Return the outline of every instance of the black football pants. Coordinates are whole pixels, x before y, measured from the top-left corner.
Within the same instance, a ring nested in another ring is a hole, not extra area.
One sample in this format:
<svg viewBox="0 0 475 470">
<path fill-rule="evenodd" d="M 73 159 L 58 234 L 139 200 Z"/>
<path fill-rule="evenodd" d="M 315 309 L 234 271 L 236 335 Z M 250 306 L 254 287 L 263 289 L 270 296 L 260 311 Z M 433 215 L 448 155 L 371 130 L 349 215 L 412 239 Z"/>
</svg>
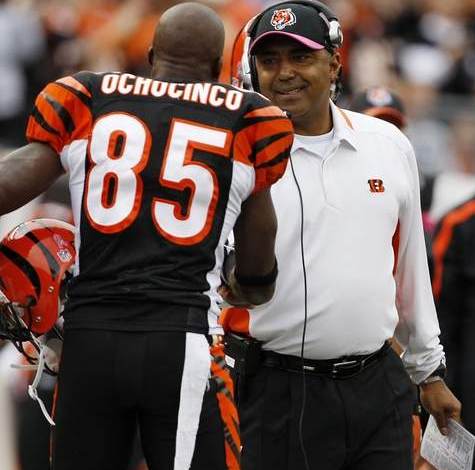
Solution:
<svg viewBox="0 0 475 470">
<path fill-rule="evenodd" d="M 145 458 L 150 470 L 226 470 L 239 468 L 239 439 L 237 414 L 234 404 L 230 379 L 224 367 L 224 356 L 221 345 L 210 346 L 210 338 L 200 334 L 176 332 L 129 332 L 90 330 L 66 330 L 58 386 L 55 417 L 56 426 L 53 431 L 53 470 L 125 470 L 129 462 L 138 425 Z"/>
</svg>

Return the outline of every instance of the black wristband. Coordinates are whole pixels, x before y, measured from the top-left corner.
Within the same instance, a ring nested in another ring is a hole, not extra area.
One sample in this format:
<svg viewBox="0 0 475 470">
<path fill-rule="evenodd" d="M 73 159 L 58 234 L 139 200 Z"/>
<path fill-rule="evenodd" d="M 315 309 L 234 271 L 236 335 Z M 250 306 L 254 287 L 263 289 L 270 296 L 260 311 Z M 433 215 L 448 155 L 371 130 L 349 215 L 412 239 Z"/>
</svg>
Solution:
<svg viewBox="0 0 475 470">
<path fill-rule="evenodd" d="M 274 266 L 270 273 L 260 276 L 243 276 L 239 275 L 235 270 L 234 275 L 236 280 L 240 285 L 245 286 L 267 286 L 273 284 L 277 278 L 278 270 L 277 260 L 275 259 Z"/>
<path fill-rule="evenodd" d="M 428 377 L 441 377 L 442 379 L 446 378 L 447 370 L 445 365 L 444 364 L 440 364 L 437 369 L 432 372 Z"/>
</svg>

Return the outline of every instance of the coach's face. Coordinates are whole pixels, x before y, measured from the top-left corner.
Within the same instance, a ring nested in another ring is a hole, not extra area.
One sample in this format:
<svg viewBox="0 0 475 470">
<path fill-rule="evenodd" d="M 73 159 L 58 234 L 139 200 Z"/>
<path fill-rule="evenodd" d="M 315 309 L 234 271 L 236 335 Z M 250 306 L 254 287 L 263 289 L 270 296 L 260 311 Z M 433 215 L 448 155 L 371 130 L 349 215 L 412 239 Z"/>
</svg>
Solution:
<svg viewBox="0 0 475 470">
<path fill-rule="evenodd" d="M 272 36 L 264 39 L 255 49 L 256 66 L 259 82 L 260 92 L 284 110 L 289 112 L 295 124 L 305 124 L 319 119 L 323 111 L 328 108 L 331 84 L 337 79 L 338 72 L 340 65 L 340 58 L 338 53 L 332 55 L 326 50 L 313 50 L 288 37 Z"/>
</svg>

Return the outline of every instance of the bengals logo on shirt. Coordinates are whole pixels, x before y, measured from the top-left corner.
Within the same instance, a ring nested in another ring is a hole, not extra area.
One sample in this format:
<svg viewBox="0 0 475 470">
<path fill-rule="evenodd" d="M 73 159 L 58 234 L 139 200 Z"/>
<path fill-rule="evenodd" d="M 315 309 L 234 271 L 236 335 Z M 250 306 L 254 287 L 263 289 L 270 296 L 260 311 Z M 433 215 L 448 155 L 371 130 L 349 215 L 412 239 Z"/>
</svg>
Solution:
<svg viewBox="0 0 475 470">
<path fill-rule="evenodd" d="M 368 182 L 370 189 L 371 192 L 376 193 L 381 193 L 385 191 L 385 188 L 381 179 L 369 179 Z"/>
<path fill-rule="evenodd" d="M 290 26 L 296 23 L 296 17 L 291 8 L 275 10 L 272 16 L 271 21 L 271 25 L 277 30 L 283 30 L 286 26 Z"/>
</svg>

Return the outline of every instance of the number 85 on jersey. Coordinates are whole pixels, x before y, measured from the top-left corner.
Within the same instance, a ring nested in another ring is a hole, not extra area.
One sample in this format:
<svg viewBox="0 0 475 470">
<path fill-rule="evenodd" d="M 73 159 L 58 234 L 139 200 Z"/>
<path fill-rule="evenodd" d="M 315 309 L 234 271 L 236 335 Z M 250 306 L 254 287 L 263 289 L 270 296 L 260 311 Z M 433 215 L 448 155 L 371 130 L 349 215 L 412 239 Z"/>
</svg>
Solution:
<svg viewBox="0 0 475 470">
<path fill-rule="evenodd" d="M 124 113 L 113 113 L 101 116 L 93 126 L 89 149 L 90 158 L 92 165 L 86 178 L 85 210 L 90 223 L 97 230 L 103 233 L 116 233 L 125 229 L 133 223 L 139 214 L 143 195 L 143 183 L 141 173 L 147 165 L 150 156 L 151 142 L 151 132 L 144 122 L 136 116 Z M 181 208 L 178 202 L 157 197 L 153 199 L 151 215 L 156 228 L 166 238 L 176 244 L 189 245 L 201 242 L 210 231 L 219 195 L 219 187 L 216 172 L 209 166 L 202 162 L 192 161 L 194 150 L 199 149 L 220 156 L 228 156 L 233 134 L 228 130 L 210 127 L 196 122 L 174 119 L 171 124 L 157 185 L 182 191 L 187 188 L 191 188 L 191 195 L 185 217 L 181 212 Z"/>
</svg>

